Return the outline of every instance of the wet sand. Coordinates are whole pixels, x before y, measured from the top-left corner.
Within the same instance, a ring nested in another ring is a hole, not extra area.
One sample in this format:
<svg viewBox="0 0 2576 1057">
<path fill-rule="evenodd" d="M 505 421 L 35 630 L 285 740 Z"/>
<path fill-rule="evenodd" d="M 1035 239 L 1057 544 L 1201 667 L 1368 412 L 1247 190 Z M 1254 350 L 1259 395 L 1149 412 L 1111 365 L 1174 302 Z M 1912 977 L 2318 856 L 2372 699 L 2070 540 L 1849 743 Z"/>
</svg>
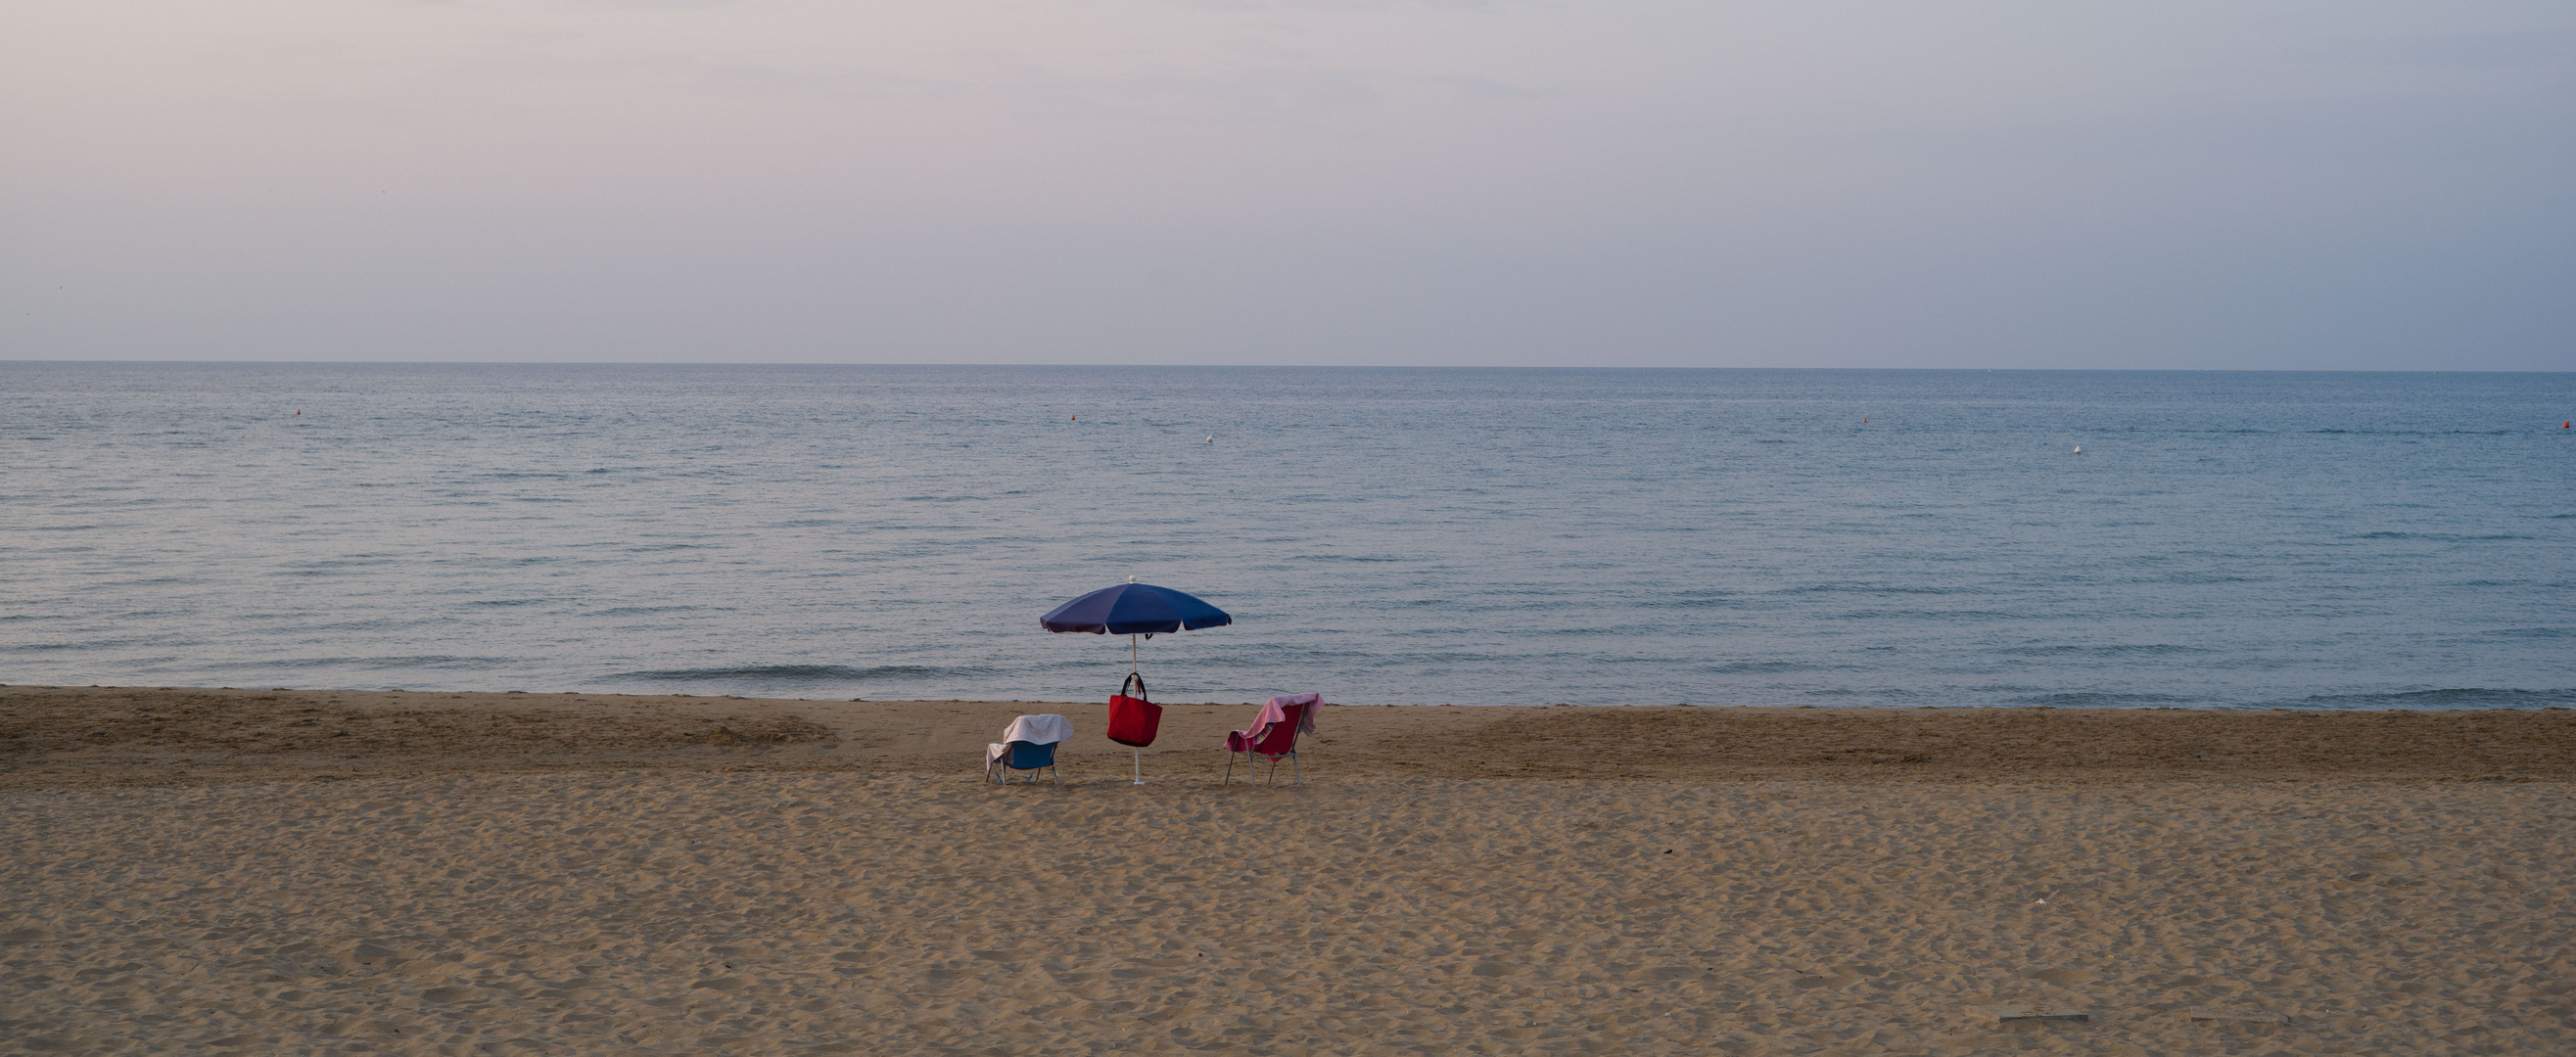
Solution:
<svg viewBox="0 0 2576 1057">
<path fill-rule="evenodd" d="M 1979 782 L 2014 779 L 2221 781 L 2337 778 L 2375 780 L 2576 780 L 2576 710 L 2351 713 L 2146 710 L 1619 707 L 1334 707 L 1325 709 L 1307 761 L 1341 777 L 1769 779 Z M 1130 752 L 1104 739 L 1105 709 L 1099 702 L 815 701 L 686 696 L 0 686 L 0 789 L 582 769 L 833 771 L 951 775 L 974 769 L 983 749 L 1016 714 L 1067 714 L 1078 729 L 1063 775 L 1076 784 L 1125 776 Z M 1145 764 L 1162 777 L 1215 780 L 1223 769 L 1222 734 L 1251 721 L 1252 704 L 1170 704 Z"/>
<path fill-rule="evenodd" d="M 325 1052 L 2190 1053 L 2576 1053 L 2575 712 L 2321 714 L 2068 711 L 1332 708 L 1303 760 L 1307 786 L 1220 786 L 1216 736 L 1251 717 L 1250 705 L 1173 707 L 1136 788 L 1125 751 L 1100 739 L 1100 705 L 1 687 L 0 710 L 0 1052 Z M 1013 714 L 1067 713 L 1081 733 L 1060 785 L 979 785 L 977 751 Z"/>
</svg>

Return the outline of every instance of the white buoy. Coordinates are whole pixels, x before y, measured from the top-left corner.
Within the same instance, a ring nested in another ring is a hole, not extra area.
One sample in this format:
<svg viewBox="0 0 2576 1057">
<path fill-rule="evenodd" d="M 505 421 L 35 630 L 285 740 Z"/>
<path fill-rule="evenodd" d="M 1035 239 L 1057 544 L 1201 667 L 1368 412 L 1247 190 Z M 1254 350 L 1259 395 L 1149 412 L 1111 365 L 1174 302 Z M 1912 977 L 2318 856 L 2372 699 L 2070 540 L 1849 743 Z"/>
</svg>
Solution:
<svg viewBox="0 0 2576 1057">
<path fill-rule="evenodd" d="M 1213 444 L 1213 436 L 1211 433 L 1206 439 L 1206 443 Z"/>
<path fill-rule="evenodd" d="M 2082 455 L 2082 449 L 2080 446 L 2076 446 L 2073 450 L 2073 454 Z"/>
</svg>

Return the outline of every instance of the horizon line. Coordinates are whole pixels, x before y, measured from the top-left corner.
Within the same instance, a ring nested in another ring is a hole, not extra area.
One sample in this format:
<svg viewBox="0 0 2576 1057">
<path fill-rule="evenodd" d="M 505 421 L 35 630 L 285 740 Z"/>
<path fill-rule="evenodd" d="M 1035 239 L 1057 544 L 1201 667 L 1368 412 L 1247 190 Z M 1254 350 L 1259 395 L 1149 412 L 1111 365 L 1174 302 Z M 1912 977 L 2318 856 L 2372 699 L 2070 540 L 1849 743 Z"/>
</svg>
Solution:
<svg viewBox="0 0 2576 1057">
<path fill-rule="evenodd" d="M 136 358 L 56 359 L 0 357 L 0 365 L 155 365 L 393 367 L 596 367 L 769 368 L 1042 368 L 1242 370 L 1679 372 L 1696 371 L 1814 371 L 1818 372 L 2240 374 L 2576 374 L 2576 369 L 2434 368 L 2093 367 L 1747 366 L 1476 364 L 1297 364 L 986 362 L 954 363 L 879 361 L 704 361 L 482 360 L 158 359 Z"/>
</svg>

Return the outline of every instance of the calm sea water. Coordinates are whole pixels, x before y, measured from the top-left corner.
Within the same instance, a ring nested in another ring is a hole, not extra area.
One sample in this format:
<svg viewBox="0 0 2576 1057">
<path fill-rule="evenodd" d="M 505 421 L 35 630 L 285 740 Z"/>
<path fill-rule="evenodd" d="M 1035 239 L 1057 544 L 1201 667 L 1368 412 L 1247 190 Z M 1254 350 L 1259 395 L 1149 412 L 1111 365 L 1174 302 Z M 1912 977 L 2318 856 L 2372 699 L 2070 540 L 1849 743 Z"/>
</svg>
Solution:
<svg viewBox="0 0 2576 1057">
<path fill-rule="evenodd" d="M 0 682 L 651 691 L 831 698 L 1102 699 L 1126 670 L 1125 639 L 1042 633 L 1036 618 L 1064 598 L 1129 578 L 1191 591 L 1233 612 L 1236 626 L 1155 638 L 1142 653 L 1159 699 L 1235 701 L 1308 688 L 1345 702 L 2444 708 L 2576 704 L 2576 435 L 2576 375 L 1066 368 L 204 365 L 0 363 Z"/>
</svg>

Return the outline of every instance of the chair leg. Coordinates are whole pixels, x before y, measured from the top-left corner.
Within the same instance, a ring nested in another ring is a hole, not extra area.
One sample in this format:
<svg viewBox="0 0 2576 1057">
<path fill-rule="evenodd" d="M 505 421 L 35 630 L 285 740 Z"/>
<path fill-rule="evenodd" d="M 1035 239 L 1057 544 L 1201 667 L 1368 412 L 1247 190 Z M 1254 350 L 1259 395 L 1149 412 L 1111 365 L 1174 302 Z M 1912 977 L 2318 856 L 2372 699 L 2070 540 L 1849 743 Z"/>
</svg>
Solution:
<svg viewBox="0 0 2576 1057">
<path fill-rule="evenodd" d="M 1292 775 L 1296 785 L 1302 785 L 1302 773 L 1299 767 L 1296 755 L 1292 753 L 1289 758 L 1292 765 Z"/>
<path fill-rule="evenodd" d="M 1221 781 L 1221 785 L 1229 784 L 1231 773 L 1235 760 L 1235 753 L 1229 750 L 1228 757 L 1228 763 L 1224 777 Z"/>
</svg>

